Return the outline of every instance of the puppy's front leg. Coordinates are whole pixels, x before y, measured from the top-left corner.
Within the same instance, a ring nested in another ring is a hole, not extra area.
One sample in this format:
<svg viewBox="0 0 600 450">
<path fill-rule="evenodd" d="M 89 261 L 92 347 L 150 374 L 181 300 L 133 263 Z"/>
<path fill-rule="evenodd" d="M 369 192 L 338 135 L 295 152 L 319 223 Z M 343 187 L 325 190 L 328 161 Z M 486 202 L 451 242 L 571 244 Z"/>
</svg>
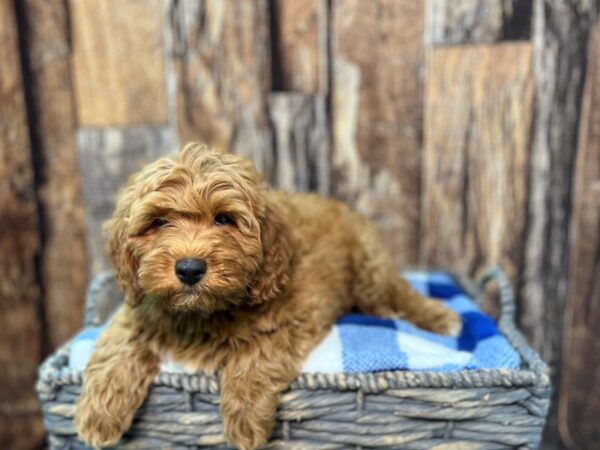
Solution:
<svg viewBox="0 0 600 450">
<path fill-rule="evenodd" d="M 128 317 L 128 306 L 125 305 L 100 337 L 84 373 L 82 394 L 77 404 L 75 422 L 79 436 L 88 444 L 95 447 L 107 446 L 116 443 L 130 426 L 135 413 L 145 398 L 149 385 L 158 371 L 158 358 L 138 339 Z"/>
<path fill-rule="evenodd" d="M 225 435 L 229 442 L 241 450 L 252 450 L 266 443 L 273 429 L 280 393 L 285 390 L 298 374 L 300 361 L 299 355 L 292 351 L 289 345 L 291 341 L 289 333 L 284 329 L 268 335 L 262 335 L 236 352 L 235 356 L 231 358 L 221 372 L 221 413 L 223 418 Z"/>
</svg>

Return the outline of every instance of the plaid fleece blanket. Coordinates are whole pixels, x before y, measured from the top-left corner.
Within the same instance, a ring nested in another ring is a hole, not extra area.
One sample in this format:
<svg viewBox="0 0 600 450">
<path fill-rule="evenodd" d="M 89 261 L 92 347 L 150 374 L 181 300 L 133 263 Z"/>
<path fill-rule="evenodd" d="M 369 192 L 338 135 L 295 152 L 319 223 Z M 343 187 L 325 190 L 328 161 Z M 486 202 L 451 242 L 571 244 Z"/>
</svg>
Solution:
<svg viewBox="0 0 600 450">
<path fill-rule="evenodd" d="M 330 333 L 310 355 L 303 367 L 303 372 L 315 373 L 360 372 L 372 372 L 394 370 L 437 371 L 443 372 L 499 368 L 517 368 L 520 363 L 519 356 L 499 332 L 494 321 L 479 311 L 476 305 L 450 276 L 441 272 L 405 272 L 404 275 L 414 288 L 422 294 L 442 301 L 461 316 L 463 323 L 462 333 L 456 338 L 443 336 L 422 330 L 403 320 L 393 320 L 357 314 L 352 314 L 341 317 Z M 70 367 L 76 370 L 84 370 L 96 340 L 103 327 L 86 328 L 74 338 L 70 351 Z M 163 361 L 162 370 L 172 372 L 190 372 L 187 368 L 171 361 Z"/>
</svg>

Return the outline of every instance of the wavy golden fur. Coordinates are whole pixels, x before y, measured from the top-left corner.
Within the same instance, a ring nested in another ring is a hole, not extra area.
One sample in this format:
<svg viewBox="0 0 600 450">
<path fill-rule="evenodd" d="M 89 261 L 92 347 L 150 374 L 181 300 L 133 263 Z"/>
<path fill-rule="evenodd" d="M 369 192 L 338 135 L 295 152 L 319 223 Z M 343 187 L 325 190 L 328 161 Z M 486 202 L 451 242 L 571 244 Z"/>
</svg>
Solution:
<svg viewBox="0 0 600 450">
<path fill-rule="evenodd" d="M 255 449 L 266 442 L 273 428 L 279 395 L 299 373 L 301 365 L 310 351 L 324 337 L 338 317 L 354 308 L 367 314 L 405 318 L 426 329 L 449 334 L 458 333 L 461 320 L 440 304 L 418 296 L 398 274 L 371 224 L 339 202 L 308 194 L 290 194 L 267 189 L 252 164 L 238 156 L 220 153 L 198 144 L 189 144 L 177 155 L 156 161 L 132 176 L 120 197 L 113 218 L 108 222 L 109 250 L 119 283 L 126 293 L 126 301 L 101 336 L 84 374 L 83 392 L 77 406 L 76 425 L 80 436 L 93 447 L 115 444 L 129 427 L 158 369 L 161 358 L 168 357 L 199 369 L 219 371 L 221 382 L 221 409 L 226 439 L 241 450 Z M 184 284 L 174 272 L 175 263 L 185 257 L 205 261 L 207 271 L 197 284 Z"/>
</svg>

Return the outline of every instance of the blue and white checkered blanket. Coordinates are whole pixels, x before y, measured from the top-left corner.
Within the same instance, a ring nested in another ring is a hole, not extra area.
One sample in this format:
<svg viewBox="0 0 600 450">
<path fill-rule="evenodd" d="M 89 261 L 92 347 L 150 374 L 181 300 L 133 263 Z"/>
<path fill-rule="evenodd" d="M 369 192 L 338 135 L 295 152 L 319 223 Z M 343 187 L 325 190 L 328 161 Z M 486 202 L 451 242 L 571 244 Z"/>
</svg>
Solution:
<svg viewBox="0 0 600 450">
<path fill-rule="evenodd" d="M 443 372 L 499 368 L 517 368 L 520 363 L 519 356 L 499 332 L 494 321 L 480 312 L 476 305 L 448 274 L 438 272 L 405 272 L 404 276 L 420 294 L 441 300 L 462 317 L 463 328 L 459 338 L 452 338 L 424 331 L 405 321 L 386 319 L 356 314 L 347 315 L 340 318 L 330 333 L 310 355 L 303 367 L 303 372 L 315 373 L 362 372 L 372 372 L 393 370 L 438 371 Z M 74 339 L 70 352 L 70 367 L 81 371 L 85 366 L 102 327 L 85 329 Z M 170 361 L 163 361 L 162 370 L 174 372 L 190 371 L 186 368 Z"/>
<path fill-rule="evenodd" d="M 407 321 L 386 319 L 356 314 L 348 315 L 340 318 L 330 334 L 310 355 L 303 368 L 304 372 L 323 372 L 327 373 L 344 372 L 371 372 L 393 370 L 420 370 L 445 372 L 489 368 L 518 368 L 520 361 L 519 356 L 499 332 L 493 320 L 480 312 L 476 305 L 448 274 L 439 272 L 405 272 L 404 276 L 420 294 L 441 300 L 451 309 L 460 314 L 463 322 L 463 330 L 458 338 L 444 336 L 419 329 Z"/>
</svg>

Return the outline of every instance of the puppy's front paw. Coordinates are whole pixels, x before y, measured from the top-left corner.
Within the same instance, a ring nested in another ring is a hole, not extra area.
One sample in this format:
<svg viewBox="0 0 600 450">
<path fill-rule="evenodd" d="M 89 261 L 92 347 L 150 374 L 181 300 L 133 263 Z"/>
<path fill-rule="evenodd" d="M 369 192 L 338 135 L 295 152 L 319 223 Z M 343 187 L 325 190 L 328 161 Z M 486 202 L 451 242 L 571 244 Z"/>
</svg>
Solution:
<svg viewBox="0 0 600 450">
<path fill-rule="evenodd" d="M 79 437 L 87 444 L 95 448 L 103 447 L 113 445 L 119 441 L 125 430 L 123 428 L 124 424 L 116 419 L 107 415 L 100 413 L 92 407 L 80 405 L 78 406 L 75 418 L 75 424 Z"/>
<path fill-rule="evenodd" d="M 462 321 L 459 315 L 445 306 L 441 301 L 427 299 L 427 304 L 422 316 L 418 321 L 417 325 L 427 330 L 437 333 L 455 337 L 459 335 L 462 329 Z"/>
<path fill-rule="evenodd" d="M 251 405 L 240 405 L 235 410 L 228 408 L 222 412 L 225 436 L 229 443 L 240 450 L 253 450 L 258 448 L 265 444 L 272 432 L 274 424 L 274 408 L 269 408 L 265 409 L 258 405 Z"/>
</svg>

